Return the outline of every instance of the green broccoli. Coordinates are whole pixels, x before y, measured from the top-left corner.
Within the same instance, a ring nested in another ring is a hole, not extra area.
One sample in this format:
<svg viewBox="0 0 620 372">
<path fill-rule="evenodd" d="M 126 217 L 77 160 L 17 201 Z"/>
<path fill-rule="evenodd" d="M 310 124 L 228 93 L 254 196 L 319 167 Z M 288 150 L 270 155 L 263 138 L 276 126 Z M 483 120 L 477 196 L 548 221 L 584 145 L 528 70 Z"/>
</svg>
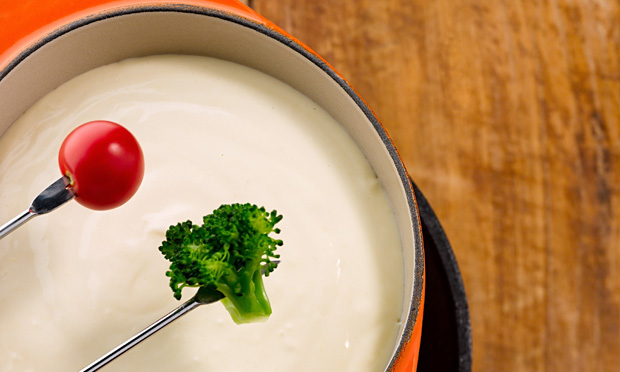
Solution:
<svg viewBox="0 0 620 372">
<path fill-rule="evenodd" d="M 280 255 L 275 253 L 277 247 L 283 244 L 282 240 L 271 238 L 270 233 L 280 234 L 280 229 L 273 227 L 283 218 L 275 211 L 267 212 L 264 207 L 248 204 L 233 204 L 221 206 L 210 214 L 204 217 L 202 226 L 194 225 L 190 220 L 170 227 L 166 233 L 166 239 L 159 248 L 164 257 L 171 262 L 170 269 L 166 272 L 176 299 L 181 299 L 181 292 L 184 287 L 200 287 L 200 293 L 218 292 L 223 295 L 222 302 L 234 321 L 238 324 L 267 320 L 272 311 L 263 282 L 263 275 L 268 276 L 277 266 Z"/>
</svg>

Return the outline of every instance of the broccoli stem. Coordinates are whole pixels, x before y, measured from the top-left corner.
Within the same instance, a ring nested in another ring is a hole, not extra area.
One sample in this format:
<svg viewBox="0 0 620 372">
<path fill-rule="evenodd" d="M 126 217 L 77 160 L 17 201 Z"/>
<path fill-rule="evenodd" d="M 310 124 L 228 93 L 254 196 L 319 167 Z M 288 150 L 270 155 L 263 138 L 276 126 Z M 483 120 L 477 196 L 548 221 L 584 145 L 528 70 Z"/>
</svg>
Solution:
<svg viewBox="0 0 620 372">
<path fill-rule="evenodd" d="M 272 311 L 270 303 L 263 282 L 263 274 L 258 269 L 248 281 L 245 277 L 241 280 L 243 288 L 240 294 L 232 292 L 228 285 L 222 286 L 218 286 L 218 290 L 223 293 L 225 297 L 221 301 L 229 313 L 235 323 L 240 324 L 251 322 L 264 321 L 271 315 Z"/>
</svg>

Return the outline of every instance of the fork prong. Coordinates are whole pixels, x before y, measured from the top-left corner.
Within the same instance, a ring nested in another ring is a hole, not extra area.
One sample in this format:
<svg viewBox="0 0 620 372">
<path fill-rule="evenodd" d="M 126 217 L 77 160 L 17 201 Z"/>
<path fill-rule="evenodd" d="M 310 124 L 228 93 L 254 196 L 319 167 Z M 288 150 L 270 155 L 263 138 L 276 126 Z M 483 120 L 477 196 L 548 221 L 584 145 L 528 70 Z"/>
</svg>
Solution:
<svg viewBox="0 0 620 372">
<path fill-rule="evenodd" d="M 40 214 L 44 214 L 50 212 L 70 200 L 74 198 L 75 195 L 71 189 L 67 187 L 66 179 L 63 176 L 40 193 L 33 201 L 29 209 L 23 212 L 0 227 L 0 239 L 1 239 L 35 216 Z"/>
<path fill-rule="evenodd" d="M 48 213 L 70 200 L 74 198 L 75 195 L 72 190 L 68 186 L 65 177 L 61 177 L 40 193 L 33 201 L 29 209 L 35 214 L 43 214 Z"/>
</svg>

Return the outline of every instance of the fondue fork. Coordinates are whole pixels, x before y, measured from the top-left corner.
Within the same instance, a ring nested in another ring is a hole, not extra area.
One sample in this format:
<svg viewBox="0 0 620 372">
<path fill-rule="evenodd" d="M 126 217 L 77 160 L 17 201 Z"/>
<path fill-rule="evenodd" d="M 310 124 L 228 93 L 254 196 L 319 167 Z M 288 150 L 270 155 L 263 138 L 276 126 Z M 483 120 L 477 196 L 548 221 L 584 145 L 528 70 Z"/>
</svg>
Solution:
<svg viewBox="0 0 620 372">
<path fill-rule="evenodd" d="M 193 297 L 155 322 L 121 344 L 86 367 L 78 372 L 93 372 L 103 367 L 124 353 L 178 318 L 201 305 L 209 304 L 218 301 L 224 297 L 222 293 L 216 290 L 201 287 Z M 271 261 L 279 264 L 280 260 Z"/>
<path fill-rule="evenodd" d="M 222 293 L 216 290 L 208 289 L 205 287 L 201 287 L 196 294 L 196 295 L 134 336 L 129 339 L 78 372 L 93 372 L 98 370 L 124 353 L 178 318 L 201 305 L 213 303 L 218 301 L 224 297 Z"/>
<path fill-rule="evenodd" d="M 62 142 L 58 157 L 62 177 L 53 183 L 37 196 L 28 209 L 0 227 L 0 239 L 37 215 L 48 213 L 75 197 L 80 204 L 92 209 L 102 210 L 114 208 L 124 203 L 133 196 L 142 180 L 144 169 L 143 153 L 135 138 L 127 129 L 113 122 L 98 120 L 84 123 L 73 130 Z M 73 189 L 78 183 L 82 185 L 81 190 Z"/>
<path fill-rule="evenodd" d="M 0 239 L 7 235 L 29 220 L 38 215 L 49 213 L 61 205 L 74 198 L 75 195 L 72 190 L 68 187 L 68 183 L 65 177 L 61 177 L 44 190 L 34 199 L 29 208 L 0 227 Z"/>
</svg>

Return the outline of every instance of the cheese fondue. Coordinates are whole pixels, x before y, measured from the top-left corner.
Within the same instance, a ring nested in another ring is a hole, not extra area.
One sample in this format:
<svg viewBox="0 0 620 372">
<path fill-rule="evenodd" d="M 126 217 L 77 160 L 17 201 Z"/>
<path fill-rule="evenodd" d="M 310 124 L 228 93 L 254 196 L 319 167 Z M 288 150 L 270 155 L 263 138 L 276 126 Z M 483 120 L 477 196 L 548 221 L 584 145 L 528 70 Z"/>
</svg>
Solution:
<svg viewBox="0 0 620 372">
<path fill-rule="evenodd" d="M 61 141 L 75 126 L 93 120 L 110 120 L 126 126 L 142 144 L 146 165 L 144 180 L 136 195 L 127 204 L 110 211 L 91 211 L 72 201 L 50 214 L 37 217 L 0 241 L 0 372 L 46 372 L 79 370 L 180 304 L 172 296 L 165 273 L 169 264 L 157 250 L 169 225 L 190 219 L 196 223 L 222 203 L 251 202 L 282 213 L 281 264 L 264 282 L 274 311 L 266 323 L 236 325 L 219 302 L 194 310 L 105 367 L 105 371 L 250 371 L 259 366 L 264 371 L 383 371 L 395 347 L 403 304 L 403 267 L 400 240 L 392 210 L 373 171 L 353 141 L 331 116 L 302 94 L 274 78 L 240 65 L 204 57 L 166 55 L 132 59 L 94 69 L 65 83 L 36 103 L 0 137 L 0 223 L 22 212 L 39 192 L 60 176 L 56 158 Z M 194 291 L 185 289 L 183 301 L 190 298 Z"/>
</svg>

